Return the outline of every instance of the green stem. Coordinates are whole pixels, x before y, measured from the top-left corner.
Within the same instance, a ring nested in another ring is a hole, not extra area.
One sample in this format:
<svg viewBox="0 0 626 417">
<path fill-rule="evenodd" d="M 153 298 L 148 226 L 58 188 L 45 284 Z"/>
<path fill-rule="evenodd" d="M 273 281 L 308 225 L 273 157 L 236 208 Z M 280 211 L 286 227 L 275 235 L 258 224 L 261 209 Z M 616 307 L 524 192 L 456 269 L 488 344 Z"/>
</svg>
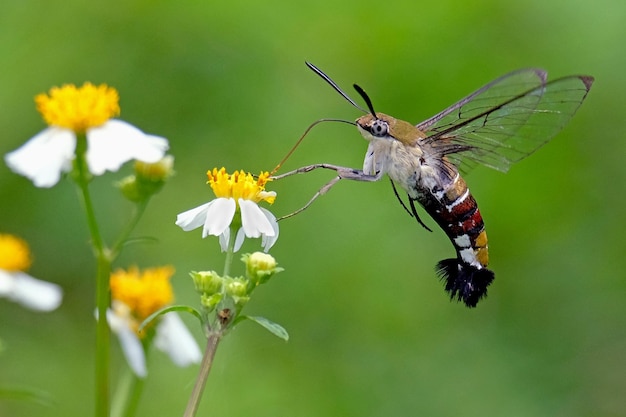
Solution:
<svg viewBox="0 0 626 417">
<path fill-rule="evenodd" d="M 125 373 L 120 379 L 115 395 L 112 402 L 111 411 L 111 417 L 131 417 L 135 415 L 144 386 L 145 380 L 135 375 L 131 369 L 127 367 Z"/>
<path fill-rule="evenodd" d="M 111 251 L 111 259 L 114 260 L 119 254 L 123 246 L 126 242 L 130 234 L 134 229 L 139 221 L 145 210 L 149 201 L 149 198 L 138 203 L 134 207 L 133 216 L 120 235 L 120 236 L 116 243 L 112 246 Z"/>
<path fill-rule="evenodd" d="M 115 393 L 112 400 L 111 409 L 111 417 L 121 417 L 126 415 L 126 411 L 130 408 L 129 404 L 130 404 L 137 378 L 134 374 L 131 369 L 127 367 L 124 373 L 120 378 L 117 385 Z"/>
<path fill-rule="evenodd" d="M 109 386 L 110 341 L 110 331 L 106 317 L 108 307 L 110 303 L 109 282 L 111 267 L 110 263 L 105 256 L 99 256 L 98 263 L 96 299 L 98 317 L 96 331 L 96 416 L 101 417 L 105 417 L 109 415 L 109 403 L 110 399 Z"/>
<path fill-rule="evenodd" d="M 95 386 L 96 390 L 95 413 L 96 417 L 105 417 L 109 415 L 109 380 L 110 332 L 106 316 L 110 301 L 109 290 L 109 280 L 111 268 L 111 261 L 110 254 L 104 244 L 98 225 L 92 200 L 89 191 L 89 182 L 91 178 L 85 157 L 87 144 L 85 135 L 77 135 L 76 157 L 75 164 L 75 180 L 79 188 L 83 206 L 86 214 L 87 222 L 91 237 L 91 242 L 97 262 L 96 291 L 96 302 L 98 318 L 96 328 L 96 343 Z"/>
<path fill-rule="evenodd" d="M 187 405 L 184 415 L 184 417 L 194 417 L 198 409 L 199 405 L 212 365 L 213 361 L 221 336 L 221 331 L 211 331 L 207 339 L 207 344 L 201 364 L 199 373 L 190 398 Z"/>
<path fill-rule="evenodd" d="M 125 412 L 123 415 L 125 417 L 131 417 L 135 415 L 143 390 L 145 383 L 145 379 L 140 378 L 133 374 L 132 386 L 130 390 L 130 394 L 129 400 L 127 404 Z"/>
<path fill-rule="evenodd" d="M 208 330 L 207 343 L 198 375 L 191 395 L 188 402 L 184 415 L 184 417 L 191 417 L 195 416 L 208 378 L 216 351 L 220 340 L 224 333 L 224 329 L 220 326 L 218 329 Z M 236 234 L 239 227 L 231 224 L 229 244 L 226 253 L 223 277 L 228 276 L 232 262 L 234 258 L 234 250 Z"/>
<path fill-rule="evenodd" d="M 226 253 L 225 263 L 224 268 L 223 277 L 229 276 L 230 269 L 234 256 L 234 248 L 236 237 L 236 233 L 239 227 L 233 227 L 231 224 L 230 233 L 230 237 L 228 247 Z"/>
</svg>

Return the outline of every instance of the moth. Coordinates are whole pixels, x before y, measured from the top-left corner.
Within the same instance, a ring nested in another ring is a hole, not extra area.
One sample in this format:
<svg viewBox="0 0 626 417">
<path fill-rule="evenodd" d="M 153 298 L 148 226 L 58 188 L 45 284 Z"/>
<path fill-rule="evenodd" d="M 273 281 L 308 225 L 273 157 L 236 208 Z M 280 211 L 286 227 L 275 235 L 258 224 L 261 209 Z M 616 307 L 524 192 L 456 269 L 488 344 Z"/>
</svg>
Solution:
<svg viewBox="0 0 626 417">
<path fill-rule="evenodd" d="M 286 217 L 299 213 L 342 179 L 369 182 L 380 180 L 386 174 L 390 178 L 394 193 L 404 208 L 420 225 L 431 231 L 419 218 L 416 202 L 430 215 L 451 241 L 456 253 L 454 258 L 444 259 L 437 264 L 436 269 L 451 299 L 462 300 L 467 307 L 475 307 L 480 300 L 487 295 L 487 289 L 494 279 L 494 274 L 489 268 L 488 240 L 484 222 L 476 201 L 462 175 L 477 164 L 505 172 L 515 163 L 530 155 L 556 135 L 572 117 L 585 99 L 594 81 L 594 77 L 583 75 L 572 75 L 548 81 L 546 70 L 532 68 L 516 70 L 496 79 L 432 117 L 416 125 L 374 110 L 371 100 L 362 88 L 354 83 L 354 87 L 366 104 L 367 110 L 358 105 L 329 77 L 317 67 L 307 62 L 307 66 L 323 79 L 356 108 L 365 113 L 353 123 L 368 143 L 362 170 L 323 163 L 306 166 L 272 178 L 277 179 L 322 168 L 335 171 L 338 175 L 319 190 L 305 206 Z M 295 149 L 313 126 L 322 121 L 347 121 L 334 119 L 322 119 L 312 124 L 275 170 L 276 171 Z M 401 200 L 397 186 L 407 193 L 409 207 Z"/>
</svg>

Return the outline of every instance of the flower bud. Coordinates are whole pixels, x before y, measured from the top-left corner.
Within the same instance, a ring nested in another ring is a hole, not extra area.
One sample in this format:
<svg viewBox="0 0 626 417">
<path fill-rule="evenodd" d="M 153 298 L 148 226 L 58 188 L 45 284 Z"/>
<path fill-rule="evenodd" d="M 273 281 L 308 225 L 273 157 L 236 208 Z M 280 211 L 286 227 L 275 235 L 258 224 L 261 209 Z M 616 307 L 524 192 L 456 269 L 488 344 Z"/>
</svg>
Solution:
<svg viewBox="0 0 626 417">
<path fill-rule="evenodd" d="M 215 271 L 203 271 L 197 272 L 193 271 L 189 274 L 192 278 L 197 292 L 205 296 L 210 296 L 221 292 L 221 289 L 224 282 L 224 279 L 218 275 Z"/>
<path fill-rule="evenodd" d="M 248 284 L 247 280 L 241 277 L 233 278 L 228 277 L 224 279 L 224 290 L 226 294 L 232 298 L 236 305 L 242 306 L 249 301 L 248 290 L 247 291 Z"/>
<path fill-rule="evenodd" d="M 167 155 L 159 161 L 155 163 L 148 163 L 140 161 L 135 161 L 134 168 L 135 174 L 127 177 L 123 179 L 117 184 L 124 196 L 129 200 L 135 202 L 139 202 L 144 201 L 161 190 L 167 179 L 174 174 L 173 167 L 174 159 L 172 155 Z"/>
<path fill-rule="evenodd" d="M 135 173 L 139 181 L 155 183 L 163 183 L 174 174 L 173 166 L 174 164 L 174 157 L 171 155 L 167 155 L 159 161 L 155 163 L 149 163 L 140 161 L 136 161 L 134 165 Z"/>
<path fill-rule="evenodd" d="M 213 311 L 214 308 L 219 304 L 222 299 L 222 294 L 220 293 L 215 293 L 210 295 L 202 293 L 201 298 L 201 305 L 209 312 Z"/>
<path fill-rule="evenodd" d="M 120 190 L 124 197 L 130 201 L 135 202 L 139 202 L 143 200 L 139 192 L 137 184 L 137 180 L 134 175 L 130 175 L 117 182 L 116 185 Z"/>
<path fill-rule="evenodd" d="M 255 252 L 251 254 L 246 254 L 242 256 L 242 260 L 246 265 L 247 275 L 251 282 L 255 286 L 267 282 L 272 275 L 283 270 L 283 268 L 277 267 L 277 262 L 271 255 L 261 252 Z"/>
</svg>

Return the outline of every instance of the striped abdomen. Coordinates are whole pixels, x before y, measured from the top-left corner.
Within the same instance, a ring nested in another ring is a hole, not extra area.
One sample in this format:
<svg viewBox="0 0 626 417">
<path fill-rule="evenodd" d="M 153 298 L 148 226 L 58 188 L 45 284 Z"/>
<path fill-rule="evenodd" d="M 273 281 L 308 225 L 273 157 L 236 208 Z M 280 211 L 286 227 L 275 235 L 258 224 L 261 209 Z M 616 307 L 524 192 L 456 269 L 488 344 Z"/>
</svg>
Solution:
<svg viewBox="0 0 626 417">
<path fill-rule="evenodd" d="M 419 200 L 426 210 L 445 232 L 455 247 L 457 254 L 457 258 L 443 260 L 438 263 L 437 268 L 438 273 L 445 282 L 445 288 L 452 298 L 462 299 L 468 307 L 474 307 L 480 299 L 486 296 L 488 285 L 495 279 L 492 271 L 486 268 L 488 264 L 488 254 L 487 237 L 483 220 L 475 200 L 471 194 L 464 180 L 457 174 L 452 182 L 444 189 L 421 194 Z"/>
</svg>

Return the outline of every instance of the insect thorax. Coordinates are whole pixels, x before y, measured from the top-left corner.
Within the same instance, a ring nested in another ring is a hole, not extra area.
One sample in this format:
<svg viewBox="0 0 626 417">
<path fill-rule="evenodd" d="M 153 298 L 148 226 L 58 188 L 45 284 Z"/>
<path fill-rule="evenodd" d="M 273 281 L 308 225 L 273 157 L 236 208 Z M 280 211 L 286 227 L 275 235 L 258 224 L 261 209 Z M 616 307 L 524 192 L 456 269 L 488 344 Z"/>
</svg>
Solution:
<svg viewBox="0 0 626 417">
<path fill-rule="evenodd" d="M 426 150 L 419 146 L 407 146 L 397 141 L 390 140 L 381 145 L 371 142 L 368 151 L 374 150 L 374 161 L 384 161 L 384 170 L 394 182 L 406 191 L 411 198 L 419 200 L 434 198 L 441 200 L 442 196 L 453 184 L 458 172 L 454 166 L 448 163 L 443 159 L 435 157 Z M 378 154 L 379 151 L 386 151 L 386 153 Z M 369 159 L 366 155 L 366 164 Z"/>
</svg>

